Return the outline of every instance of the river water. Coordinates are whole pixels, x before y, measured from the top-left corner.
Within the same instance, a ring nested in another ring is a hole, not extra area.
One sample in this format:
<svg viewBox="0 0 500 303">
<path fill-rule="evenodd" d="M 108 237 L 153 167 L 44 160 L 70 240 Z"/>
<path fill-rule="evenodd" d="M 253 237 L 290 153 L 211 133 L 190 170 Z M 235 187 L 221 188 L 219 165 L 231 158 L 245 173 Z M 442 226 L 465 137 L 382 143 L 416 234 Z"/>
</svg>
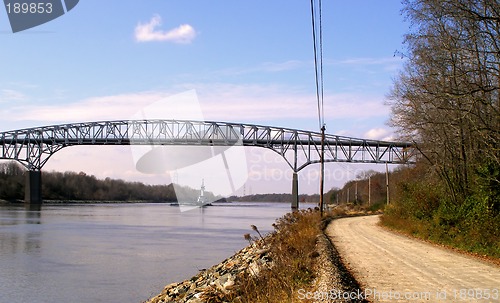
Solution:
<svg viewBox="0 0 500 303">
<path fill-rule="evenodd" d="M 43 205 L 42 210 L 27 210 L 22 206 L 0 206 L 0 303 L 25 303 L 29 302 L 46 303 L 60 302 L 97 303 L 139 303 L 160 292 L 166 284 L 188 279 L 202 269 L 207 268 L 225 259 L 248 244 L 243 236 L 246 232 L 255 235 L 249 225 L 256 225 L 262 233 L 271 231 L 275 219 L 290 211 L 290 204 L 258 203 L 228 203 L 182 212 L 176 207 L 165 204 L 103 204 L 81 205 Z"/>
</svg>

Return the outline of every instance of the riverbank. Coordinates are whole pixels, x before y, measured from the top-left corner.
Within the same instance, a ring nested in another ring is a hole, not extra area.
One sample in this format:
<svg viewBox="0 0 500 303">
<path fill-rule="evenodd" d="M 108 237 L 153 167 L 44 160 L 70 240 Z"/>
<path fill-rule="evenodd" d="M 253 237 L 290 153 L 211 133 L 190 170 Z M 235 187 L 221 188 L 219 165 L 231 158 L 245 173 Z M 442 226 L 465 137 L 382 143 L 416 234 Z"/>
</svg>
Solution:
<svg viewBox="0 0 500 303">
<path fill-rule="evenodd" d="M 168 201 L 146 200 L 43 200 L 43 203 L 40 205 L 50 205 L 73 204 L 167 204 L 177 206 L 180 204 L 176 201 Z M 0 204 L 5 205 L 26 205 L 25 200 L 6 200 L 0 199 Z M 232 203 L 233 202 L 228 202 L 223 199 L 219 199 L 211 203 L 224 204 Z M 36 205 L 35 203 L 30 205 Z"/>
<path fill-rule="evenodd" d="M 170 202 L 150 200 L 43 200 L 43 203 L 40 205 L 53 205 L 76 204 L 128 204 L 126 203 L 135 204 L 172 204 L 176 202 Z M 7 205 L 21 206 L 26 204 L 24 200 L 13 200 L 15 201 L 1 200 L 0 198 L 0 204 Z M 36 205 L 35 203 L 30 205 Z"/>
<path fill-rule="evenodd" d="M 242 302 L 238 295 L 237 284 L 246 277 L 252 275 L 258 275 L 261 270 L 272 266 L 272 261 L 269 255 L 264 241 L 260 240 L 246 247 L 227 259 L 216 265 L 202 271 L 188 280 L 181 282 L 167 285 L 160 294 L 147 301 L 149 303 L 172 302 L 200 303 L 203 302 Z"/>
<path fill-rule="evenodd" d="M 174 302 L 190 303 L 213 302 L 250 302 L 254 303 L 265 302 L 357 302 L 344 300 L 332 301 L 326 294 L 333 290 L 344 293 L 358 290 L 359 286 L 342 263 L 340 257 L 328 238 L 325 234 L 325 228 L 334 217 L 320 218 L 318 211 L 307 210 L 287 214 L 276 222 L 274 231 L 262 238 L 256 226 L 254 229 L 256 236 L 244 235 L 252 243 L 221 263 L 202 271 L 188 280 L 167 285 L 160 294 L 145 302 L 152 303 Z"/>
</svg>

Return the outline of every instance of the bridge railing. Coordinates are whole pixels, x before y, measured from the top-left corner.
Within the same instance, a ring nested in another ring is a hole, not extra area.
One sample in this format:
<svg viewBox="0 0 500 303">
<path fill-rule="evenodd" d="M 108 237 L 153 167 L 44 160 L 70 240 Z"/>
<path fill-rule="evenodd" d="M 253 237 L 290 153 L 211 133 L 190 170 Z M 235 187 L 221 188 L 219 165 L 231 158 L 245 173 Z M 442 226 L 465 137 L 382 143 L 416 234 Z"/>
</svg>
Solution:
<svg viewBox="0 0 500 303">
<path fill-rule="evenodd" d="M 120 120 L 65 124 L 39 127 L 10 131 L 0 133 L 0 159 L 8 159 L 17 160 L 31 170 L 40 170 L 54 153 L 67 146 L 84 145 L 196 145 L 232 146 L 237 145 L 265 147 L 281 155 L 292 169 L 296 172 L 309 165 L 320 161 L 321 151 L 321 133 L 276 127 L 246 124 L 202 121 L 168 120 Z M 416 152 L 410 143 L 368 140 L 332 135 L 325 135 L 325 162 L 384 163 L 414 163 Z"/>
</svg>

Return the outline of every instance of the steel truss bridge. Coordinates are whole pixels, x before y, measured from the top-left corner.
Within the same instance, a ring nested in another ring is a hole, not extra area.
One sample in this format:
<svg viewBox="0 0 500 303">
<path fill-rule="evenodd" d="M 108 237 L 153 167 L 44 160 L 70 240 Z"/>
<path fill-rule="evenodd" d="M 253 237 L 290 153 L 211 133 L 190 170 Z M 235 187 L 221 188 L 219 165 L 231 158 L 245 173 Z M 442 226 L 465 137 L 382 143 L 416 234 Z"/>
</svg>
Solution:
<svg viewBox="0 0 500 303">
<path fill-rule="evenodd" d="M 31 203 L 41 203 L 41 170 L 53 154 L 65 147 L 80 145 L 169 145 L 192 146 L 253 146 L 267 148 L 281 155 L 294 172 L 292 191 L 296 198 L 298 190 L 297 173 L 308 165 L 320 162 L 322 153 L 321 140 L 321 133 L 294 129 L 237 123 L 202 121 L 170 120 L 120 120 L 63 124 L 0 132 L 0 159 L 9 159 L 18 161 L 28 169 L 25 201 Z M 324 142 L 324 162 L 373 163 L 410 164 L 415 162 L 416 152 L 411 143 L 368 140 L 326 134 Z"/>
</svg>

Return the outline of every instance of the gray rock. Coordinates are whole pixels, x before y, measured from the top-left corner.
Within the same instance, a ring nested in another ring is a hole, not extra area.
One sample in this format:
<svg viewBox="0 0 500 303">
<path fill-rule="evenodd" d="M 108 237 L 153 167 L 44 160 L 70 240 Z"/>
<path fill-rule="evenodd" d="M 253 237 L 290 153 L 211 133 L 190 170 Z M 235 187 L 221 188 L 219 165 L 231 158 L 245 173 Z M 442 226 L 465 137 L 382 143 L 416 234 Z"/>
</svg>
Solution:
<svg viewBox="0 0 500 303">
<path fill-rule="evenodd" d="M 195 276 L 188 280 L 178 283 L 173 283 L 166 286 L 161 294 L 146 302 L 153 303 L 167 302 L 180 303 L 198 303 L 205 302 L 207 298 L 215 296 L 222 298 L 229 294 L 234 289 L 238 282 L 238 278 L 246 274 L 257 275 L 263 267 L 272 267 L 271 259 L 267 255 L 269 249 L 265 247 L 265 241 L 257 241 L 250 245 L 244 248 L 229 258 L 216 265 L 208 269 L 201 271 Z M 239 302 L 242 300 L 237 299 L 232 302 Z"/>
</svg>

